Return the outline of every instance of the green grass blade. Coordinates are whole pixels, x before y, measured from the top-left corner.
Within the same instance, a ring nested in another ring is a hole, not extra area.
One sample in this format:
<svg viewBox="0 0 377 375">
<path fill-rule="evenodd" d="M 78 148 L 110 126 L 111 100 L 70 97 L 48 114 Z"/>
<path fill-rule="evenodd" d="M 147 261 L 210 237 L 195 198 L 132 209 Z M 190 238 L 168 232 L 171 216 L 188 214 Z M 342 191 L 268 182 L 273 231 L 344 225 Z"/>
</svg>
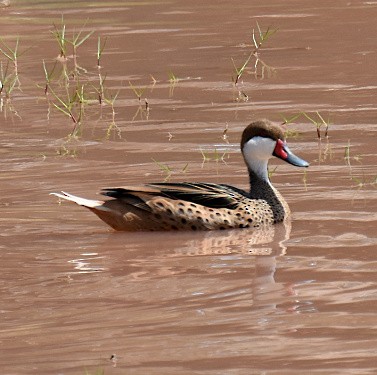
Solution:
<svg viewBox="0 0 377 375">
<path fill-rule="evenodd" d="M 76 45 L 76 47 L 78 47 L 82 45 L 94 32 L 94 30 L 90 32 L 79 41 Z"/>
</svg>

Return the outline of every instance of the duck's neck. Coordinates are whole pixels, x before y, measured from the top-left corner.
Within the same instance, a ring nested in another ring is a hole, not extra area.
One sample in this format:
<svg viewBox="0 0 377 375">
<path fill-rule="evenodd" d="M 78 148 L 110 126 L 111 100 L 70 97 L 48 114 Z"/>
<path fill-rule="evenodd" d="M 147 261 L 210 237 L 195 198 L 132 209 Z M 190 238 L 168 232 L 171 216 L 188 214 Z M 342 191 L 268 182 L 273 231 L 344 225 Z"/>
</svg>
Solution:
<svg viewBox="0 0 377 375">
<path fill-rule="evenodd" d="M 288 206 L 286 202 L 279 192 L 272 185 L 268 177 L 268 172 L 266 167 L 265 173 L 261 174 L 250 169 L 249 170 L 250 190 L 249 195 L 251 199 L 263 199 L 268 203 L 272 210 L 274 215 L 274 221 L 277 222 L 283 221 L 285 217 L 289 215 L 290 211 Z"/>
<path fill-rule="evenodd" d="M 264 199 L 268 196 L 273 192 L 273 188 L 270 181 L 267 174 L 265 178 L 258 173 L 254 172 L 254 171 L 249 169 L 250 192 L 250 197 L 253 199 Z"/>
</svg>

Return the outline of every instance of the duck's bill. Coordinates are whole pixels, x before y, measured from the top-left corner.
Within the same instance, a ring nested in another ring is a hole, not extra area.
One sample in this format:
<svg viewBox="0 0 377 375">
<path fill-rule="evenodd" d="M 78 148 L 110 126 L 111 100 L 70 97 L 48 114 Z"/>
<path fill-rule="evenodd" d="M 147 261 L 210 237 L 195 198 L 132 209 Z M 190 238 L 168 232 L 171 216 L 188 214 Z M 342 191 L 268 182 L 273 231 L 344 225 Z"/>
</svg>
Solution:
<svg viewBox="0 0 377 375">
<path fill-rule="evenodd" d="M 274 149 L 273 155 L 295 166 L 300 167 L 308 167 L 309 163 L 295 155 L 289 148 L 286 144 L 286 143 L 280 140 L 278 140 L 276 144 L 275 151 Z"/>
</svg>

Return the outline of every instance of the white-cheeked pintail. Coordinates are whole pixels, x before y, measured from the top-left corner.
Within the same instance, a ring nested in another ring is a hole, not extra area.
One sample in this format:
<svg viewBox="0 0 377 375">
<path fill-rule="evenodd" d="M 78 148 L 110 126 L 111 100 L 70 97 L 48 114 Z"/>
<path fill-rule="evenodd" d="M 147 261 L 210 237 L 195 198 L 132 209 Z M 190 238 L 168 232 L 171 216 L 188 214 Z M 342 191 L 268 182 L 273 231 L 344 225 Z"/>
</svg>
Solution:
<svg viewBox="0 0 377 375">
<path fill-rule="evenodd" d="M 241 140 L 241 150 L 248 169 L 250 184 L 250 191 L 245 191 L 235 187 L 224 184 L 204 183 L 151 183 L 141 186 L 133 187 L 127 186 L 103 189 L 100 194 L 113 198 L 105 201 L 84 199 L 64 192 L 52 194 L 60 198 L 74 202 L 89 209 L 115 230 L 124 231 L 200 230 L 207 230 L 258 227 L 281 222 L 291 214 L 287 203 L 278 191 L 272 186 L 268 174 L 268 161 L 273 155 L 297 167 L 308 167 L 309 164 L 292 153 L 285 142 L 282 128 L 265 120 L 254 122 L 247 126 L 243 132 Z"/>
</svg>

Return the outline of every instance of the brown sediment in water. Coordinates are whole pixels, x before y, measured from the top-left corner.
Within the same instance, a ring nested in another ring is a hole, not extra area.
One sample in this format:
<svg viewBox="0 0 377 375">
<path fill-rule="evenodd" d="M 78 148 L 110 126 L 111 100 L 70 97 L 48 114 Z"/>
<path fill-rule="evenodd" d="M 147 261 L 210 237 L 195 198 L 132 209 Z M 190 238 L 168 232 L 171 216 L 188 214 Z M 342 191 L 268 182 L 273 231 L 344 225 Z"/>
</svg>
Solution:
<svg viewBox="0 0 377 375">
<path fill-rule="evenodd" d="M 12 49 L 19 35 L 18 71 L 21 88 L 15 87 L 8 102 L 2 93 L 0 167 L 1 199 L 0 233 L 1 281 L 0 366 L 4 373 L 75 374 L 104 368 L 106 374 L 171 374 L 235 372 L 248 374 L 252 371 L 275 374 L 330 373 L 346 371 L 358 374 L 375 373 L 376 235 L 376 133 L 375 74 L 377 67 L 374 32 L 376 5 L 371 2 L 297 4 L 277 1 L 259 5 L 245 1 L 234 4 L 227 2 L 193 4 L 181 1 L 126 3 L 121 2 L 53 3 L 15 2 L 1 10 L 0 36 Z M 239 134 L 247 123 L 256 118 L 267 118 L 279 122 L 299 111 L 330 117 L 329 138 L 318 143 L 315 126 L 303 117 L 287 127 L 300 133 L 288 141 L 312 165 L 306 174 L 276 161 L 273 182 L 289 202 L 293 215 L 292 229 L 281 227 L 274 233 L 229 232 L 212 234 L 127 234 L 110 232 L 89 213 L 66 205 L 60 206 L 47 194 L 60 188 L 95 199 L 99 187 L 159 181 L 170 175 L 170 181 L 206 181 L 246 187 L 248 182 L 238 147 Z M 50 69 L 60 51 L 49 30 L 60 24 L 63 13 L 69 38 L 89 19 L 84 32 L 96 31 L 78 50 L 77 62 L 87 70 L 88 90 L 94 98 L 97 92 L 88 83 L 97 80 L 97 36 L 108 37 L 101 62 L 105 85 L 113 97 L 119 90 L 112 113 L 111 105 L 87 104 L 81 138 L 66 140 L 73 127 L 72 120 L 50 105 L 44 96 L 43 58 Z M 231 59 L 241 65 L 252 48 L 252 31 L 257 21 L 263 30 L 270 26 L 277 31 L 260 50 L 259 57 L 265 65 L 255 75 L 251 64 L 234 89 L 231 79 L 234 69 Z M 144 89 L 140 105 L 129 84 Z M 240 90 L 249 99 L 235 101 Z M 109 357 L 116 353 L 116 368 Z M 145 99 L 150 109 L 147 117 Z"/>
</svg>

